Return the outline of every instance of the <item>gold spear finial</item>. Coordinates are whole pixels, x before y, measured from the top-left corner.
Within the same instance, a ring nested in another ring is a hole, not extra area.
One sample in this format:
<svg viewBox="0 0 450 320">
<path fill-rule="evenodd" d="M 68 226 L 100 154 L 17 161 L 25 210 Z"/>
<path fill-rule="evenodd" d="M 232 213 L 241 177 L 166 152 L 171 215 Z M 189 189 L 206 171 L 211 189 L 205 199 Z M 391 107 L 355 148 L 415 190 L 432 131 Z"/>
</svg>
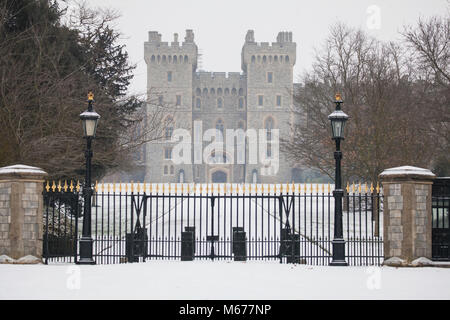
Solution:
<svg viewBox="0 0 450 320">
<path fill-rule="evenodd" d="M 350 190 L 349 183 L 347 180 L 346 192 L 349 193 Z"/>
<path fill-rule="evenodd" d="M 98 191 L 98 183 L 96 180 L 95 184 L 94 189 L 97 194 Z"/>
<path fill-rule="evenodd" d="M 367 183 L 364 184 L 364 190 L 366 194 L 368 190 Z"/>
<path fill-rule="evenodd" d="M 61 187 L 61 182 L 59 179 L 58 185 L 57 189 L 58 187 L 58 192 L 61 192 L 62 186 Z"/>
<path fill-rule="evenodd" d="M 122 183 L 120 180 L 119 185 L 119 193 L 123 192 L 122 191 Z"/>
<path fill-rule="evenodd" d="M 376 192 L 379 193 L 380 191 L 379 183 L 377 181 Z"/>
<path fill-rule="evenodd" d="M 374 189 L 373 184 L 371 181 L 370 192 L 373 193 Z"/>
<path fill-rule="evenodd" d="M 47 192 L 49 192 L 50 188 L 49 182 L 47 179 L 47 182 L 46 187 L 45 187 Z"/>
<path fill-rule="evenodd" d="M 80 183 L 81 182 L 77 181 L 76 190 L 78 193 L 80 190 Z"/>
<path fill-rule="evenodd" d="M 64 188 L 63 186 L 64 192 L 67 192 L 68 184 L 67 186 L 67 182 L 65 179 L 64 184 Z"/>
<path fill-rule="evenodd" d="M 116 191 L 116 183 L 113 181 L 112 186 L 112 190 L 114 194 Z"/>
<path fill-rule="evenodd" d="M 74 188 L 73 183 L 73 179 L 72 181 L 71 179 L 69 188 L 70 192 L 73 192 Z"/>
</svg>

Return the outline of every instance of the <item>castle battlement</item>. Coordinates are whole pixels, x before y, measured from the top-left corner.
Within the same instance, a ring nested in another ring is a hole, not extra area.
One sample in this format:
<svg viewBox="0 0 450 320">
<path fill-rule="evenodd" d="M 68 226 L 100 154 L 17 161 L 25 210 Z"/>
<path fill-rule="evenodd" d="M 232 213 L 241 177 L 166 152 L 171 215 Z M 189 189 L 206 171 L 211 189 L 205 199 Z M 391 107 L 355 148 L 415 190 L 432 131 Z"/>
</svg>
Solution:
<svg viewBox="0 0 450 320">
<path fill-rule="evenodd" d="M 246 77 L 245 75 L 239 72 L 213 72 L 199 71 L 195 73 L 195 79 L 200 81 L 204 81 L 211 82 L 218 81 L 222 82 L 225 81 L 230 82 L 239 81 L 247 78 Z"/>
</svg>

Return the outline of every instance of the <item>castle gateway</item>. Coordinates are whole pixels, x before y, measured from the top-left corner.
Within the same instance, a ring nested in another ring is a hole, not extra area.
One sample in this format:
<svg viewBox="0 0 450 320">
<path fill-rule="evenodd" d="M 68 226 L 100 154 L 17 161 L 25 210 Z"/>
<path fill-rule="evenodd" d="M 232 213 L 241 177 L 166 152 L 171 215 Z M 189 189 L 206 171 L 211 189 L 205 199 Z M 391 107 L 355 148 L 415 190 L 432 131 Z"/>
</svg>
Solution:
<svg viewBox="0 0 450 320">
<path fill-rule="evenodd" d="M 155 31 L 149 31 L 149 40 L 145 44 L 145 59 L 147 66 L 147 90 L 149 99 L 148 110 L 161 106 L 168 109 L 171 119 L 171 125 L 164 131 L 165 139 L 147 144 L 146 150 L 146 181 L 157 182 L 193 182 L 272 183 L 293 181 L 292 167 L 280 151 L 277 170 L 267 170 L 264 163 L 251 163 L 250 159 L 248 141 L 245 147 L 244 164 L 235 158 L 244 156 L 236 152 L 230 153 L 225 149 L 218 154 L 214 150 L 210 156 L 216 161 L 209 161 L 175 164 L 173 160 L 173 147 L 180 142 L 172 140 L 173 131 L 179 128 L 189 130 L 192 141 L 182 141 L 193 146 L 195 142 L 194 123 L 201 123 L 203 132 L 209 129 L 216 129 L 223 133 L 224 144 L 226 143 L 225 130 L 230 129 L 254 130 L 265 129 L 267 141 L 264 152 L 267 159 L 278 155 L 279 145 L 272 132 L 276 130 L 280 138 L 289 136 L 293 102 L 293 69 L 296 59 L 296 45 L 292 40 L 292 32 L 279 32 L 275 43 L 255 42 L 253 30 L 249 30 L 246 35 L 241 55 L 241 63 L 242 73 L 234 72 L 206 72 L 197 70 L 198 50 L 192 30 L 187 30 L 184 40 L 181 44 L 176 33 L 171 43 L 161 41 L 161 34 Z M 201 141 L 205 147 L 208 142 Z M 196 152 L 192 147 L 192 153 Z"/>
</svg>

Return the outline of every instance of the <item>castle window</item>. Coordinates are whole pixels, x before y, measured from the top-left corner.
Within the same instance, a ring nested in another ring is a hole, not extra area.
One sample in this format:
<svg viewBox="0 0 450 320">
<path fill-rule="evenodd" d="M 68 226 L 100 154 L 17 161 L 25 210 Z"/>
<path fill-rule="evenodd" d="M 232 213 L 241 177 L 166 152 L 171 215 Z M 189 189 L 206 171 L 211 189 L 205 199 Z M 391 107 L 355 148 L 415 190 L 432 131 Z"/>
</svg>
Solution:
<svg viewBox="0 0 450 320">
<path fill-rule="evenodd" d="M 284 62 L 283 61 L 283 56 L 280 56 L 280 63 Z"/>
<path fill-rule="evenodd" d="M 269 63 L 272 63 L 272 56 L 270 54 L 269 59 Z"/>
<path fill-rule="evenodd" d="M 167 74 L 167 78 L 168 82 L 171 82 L 172 80 L 172 71 L 168 71 Z"/>
<path fill-rule="evenodd" d="M 266 153 L 266 155 L 269 159 L 272 155 L 272 130 L 274 127 L 274 121 L 272 117 L 269 117 L 265 120 L 264 127 L 266 130 L 267 148 Z"/>
<path fill-rule="evenodd" d="M 222 93 L 222 88 L 218 88 L 217 90 L 217 94 L 220 95 L 222 95 L 223 91 Z"/>
<path fill-rule="evenodd" d="M 198 98 L 196 100 L 196 108 L 199 109 L 201 108 L 201 100 L 202 99 Z"/>
<path fill-rule="evenodd" d="M 152 55 L 151 60 L 151 62 L 155 62 L 155 55 Z"/>
<path fill-rule="evenodd" d="M 198 88 L 196 90 L 196 95 L 199 96 L 201 95 L 201 90 L 202 89 Z"/>
<path fill-rule="evenodd" d="M 258 104 L 259 106 L 263 106 L 263 95 L 259 95 L 258 98 Z"/>
<path fill-rule="evenodd" d="M 184 63 L 188 63 L 188 57 L 186 54 L 184 57 Z"/>
<path fill-rule="evenodd" d="M 268 83 L 272 83 L 273 81 L 273 72 L 268 72 L 267 75 L 267 81 Z"/>
<path fill-rule="evenodd" d="M 222 119 L 218 119 L 220 120 L 217 120 L 216 125 L 216 129 L 220 131 L 222 134 L 223 136 L 224 130 L 224 124 Z"/>
<path fill-rule="evenodd" d="M 178 174 L 178 179 L 179 183 L 183 183 L 185 182 L 184 175 L 184 171 L 185 170 L 181 169 Z"/>
<path fill-rule="evenodd" d="M 274 62 L 278 62 L 278 56 L 275 55 L 274 58 Z"/>
<path fill-rule="evenodd" d="M 285 60 L 286 63 L 290 62 L 289 61 L 289 57 L 290 56 L 286 55 Z"/>
<path fill-rule="evenodd" d="M 215 93 L 215 89 L 213 88 L 210 89 L 210 94 L 214 95 Z"/>
<path fill-rule="evenodd" d="M 225 91 L 225 95 L 229 95 L 230 91 L 229 88 L 226 88 Z"/>
<path fill-rule="evenodd" d="M 181 95 L 176 95 L 176 106 L 181 106 Z"/>
<path fill-rule="evenodd" d="M 267 59 L 265 55 L 263 57 L 263 63 L 266 63 L 267 61 Z"/>
<path fill-rule="evenodd" d="M 174 167 L 172 164 L 170 167 L 170 174 L 173 175 L 174 173 Z"/>
<path fill-rule="evenodd" d="M 183 61 L 183 57 L 181 54 L 179 57 L 179 63 L 182 63 Z"/>
<path fill-rule="evenodd" d="M 239 102 L 238 107 L 239 109 L 243 109 L 244 105 L 244 98 L 240 97 L 242 98 L 239 98 Z"/>
<path fill-rule="evenodd" d="M 164 167 L 164 175 L 167 175 L 168 173 L 168 167 L 166 164 Z"/>
<path fill-rule="evenodd" d="M 256 61 L 254 54 L 251 58 L 251 62 L 254 63 L 255 63 L 255 59 Z"/>
<path fill-rule="evenodd" d="M 162 62 L 165 63 L 166 61 L 166 57 L 164 54 L 162 57 Z"/>
<path fill-rule="evenodd" d="M 177 63 L 177 57 L 175 54 L 173 57 L 173 62 L 176 63 Z"/>
<path fill-rule="evenodd" d="M 258 63 L 262 62 L 261 61 L 261 56 L 258 55 L 257 58 Z"/>
<path fill-rule="evenodd" d="M 276 106 L 281 106 L 281 95 L 277 95 L 276 98 Z"/>
<path fill-rule="evenodd" d="M 172 158 L 172 148 L 165 148 L 164 159 L 167 160 L 171 160 Z"/>
<path fill-rule="evenodd" d="M 160 55 L 158 55 L 157 58 L 158 63 L 160 63 L 161 59 Z"/>
<path fill-rule="evenodd" d="M 243 88 L 240 88 L 239 91 L 239 95 L 242 96 L 243 94 Z"/>
<path fill-rule="evenodd" d="M 252 172 L 252 183 L 257 183 L 258 181 L 258 176 L 257 171 L 255 168 Z"/>
<path fill-rule="evenodd" d="M 222 98 L 218 98 L 217 101 L 217 108 L 222 108 L 223 106 L 223 102 Z"/>
<path fill-rule="evenodd" d="M 233 88 L 232 91 L 232 95 L 236 95 L 237 93 L 237 92 L 236 88 Z"/>
<path fill-rule="evenodd" d="M 203 95 L 207 96 L 206 95 L 208 94 L 208 90 L 209 89 L 205 88 L 203 90 Z"/>
<path fill-rule="evenodd" d="M 171 63 L 172 61 L 172 56 L 168 56 L 168 62 Z"/>
<path fill-rule="evenodd" d="M 243 131 L 244 127 L 244 123 L 242 120 L 238 122 L 238 129 L 242 129 Z"/>
<path fill-rule="evenodd" d="M 173 127 L 171 126 L 169 126 L 165 128 L 165 137 L 168 141 L 169 140 L 172 138 L 173 131 Z"/>
</svg>

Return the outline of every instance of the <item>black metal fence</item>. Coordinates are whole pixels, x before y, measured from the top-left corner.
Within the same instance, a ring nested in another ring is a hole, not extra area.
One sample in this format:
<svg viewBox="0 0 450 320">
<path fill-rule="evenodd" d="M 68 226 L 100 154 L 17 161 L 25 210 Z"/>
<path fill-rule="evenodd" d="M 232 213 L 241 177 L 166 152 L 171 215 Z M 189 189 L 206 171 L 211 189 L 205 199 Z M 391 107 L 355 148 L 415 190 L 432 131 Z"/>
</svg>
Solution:
<svg viewBox="0 0 450 320">
<path fill-rule="evenodd" d="M 334 199 L 329 185 L 311 185 L 285 184 L 281 185 L 193 184 L 132 184 L 106 184 L 96 185 L 92 203 L 92 231 L 94 242 L 94 260 L 100 264 L 139 262 L 154 259 L 167 259 L 188 261 L 205 259 L 242 261 L 251 260 L 278 261 L 282 263 L 296 263 L 318 265 L 328 265 L 331 260 L 334 225 Z M 378 189 L 363 187 L 348 187 L 344 200 L 343 222 L 347 262 L 351 265 L 380 265 L 383 260 L 382 219 L 382 197 Z M 79 189 L 53 184 L 53 188 L 48 186 L 44 192 L 46 197 L 54 201 L 46 202 L 45 227 L 44 255 L 47 261 L 76 261 L 78 253 L 75 238 L 81 231 L 82 220 L 81 211 L 82 203 Z M 56 221 L 56 231 L 50 227 L 49 221 Z M 72 199 L 70 203 L 56 199 Z M 72 227 L 58 229 L 68 224 Z M 54 205 L 62 201 L 65 205 Z"/>
</svg>

